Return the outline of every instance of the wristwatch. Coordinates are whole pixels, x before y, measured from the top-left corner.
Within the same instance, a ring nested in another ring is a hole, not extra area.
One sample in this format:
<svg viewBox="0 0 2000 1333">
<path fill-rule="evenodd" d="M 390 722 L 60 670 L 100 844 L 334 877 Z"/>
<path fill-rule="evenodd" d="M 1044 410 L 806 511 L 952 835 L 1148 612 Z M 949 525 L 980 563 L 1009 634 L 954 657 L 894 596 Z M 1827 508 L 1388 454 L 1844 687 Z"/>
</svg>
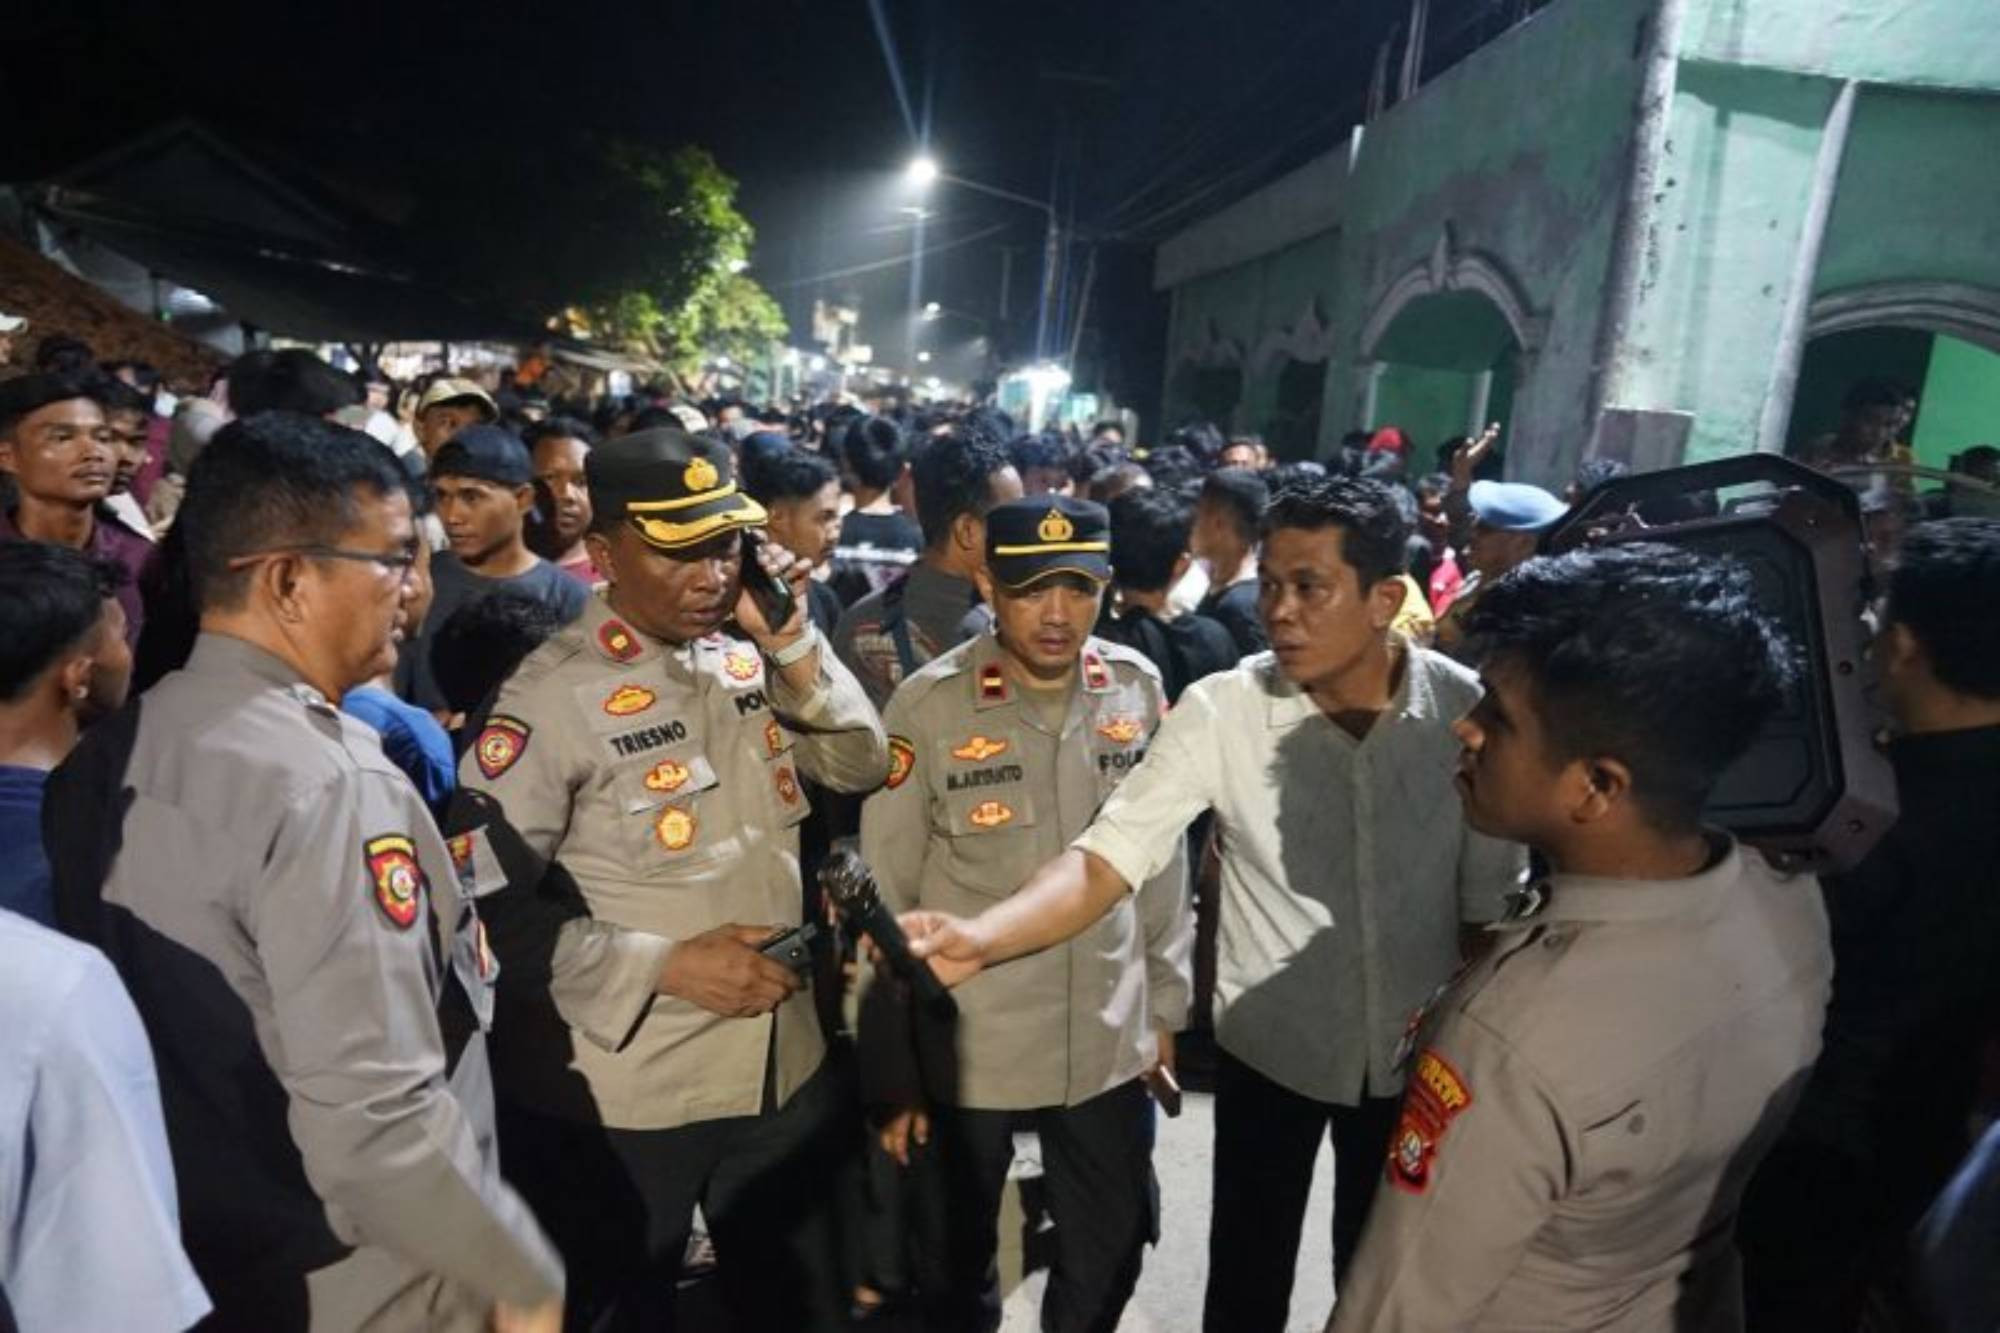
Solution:
<svg viewBox="0 0 2000 1333">
<path fill-rule="evenodd" d="M 816 626 L 809 622 L 804 632 L 794 642 L 768 655 L 772 663 L 779 668 L 787 667 L 803 659 L 819 646 L 821 637 Z"/>
</svg>

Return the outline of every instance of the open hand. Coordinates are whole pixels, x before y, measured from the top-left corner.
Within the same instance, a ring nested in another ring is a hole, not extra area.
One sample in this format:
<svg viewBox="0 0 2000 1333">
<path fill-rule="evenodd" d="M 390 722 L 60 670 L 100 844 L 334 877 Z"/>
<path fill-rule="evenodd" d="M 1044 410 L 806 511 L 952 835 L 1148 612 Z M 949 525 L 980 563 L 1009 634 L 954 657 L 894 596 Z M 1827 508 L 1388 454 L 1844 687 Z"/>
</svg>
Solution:
<svg viewBox="0 0 2000 1333">
<path fill-rule="evenodd" d="M 900 915 L 897 921 L 909 940 L 912 956 L 928 963 L 935 975 L 947 987 L 957 986 L 984 968 L 988 946 L 976 923 L 947 914 L 929 911 L 914 911 Z"/>
<path fill-rule="evenodd" d="M 675 943 L 669 953 L 656 989 L 723 1017 L 752 1017 L 773 1011 L 804 983 L 788 968 L 757 951 L 759 946 L 784 928 L 731 923 Z"/>
</svg>

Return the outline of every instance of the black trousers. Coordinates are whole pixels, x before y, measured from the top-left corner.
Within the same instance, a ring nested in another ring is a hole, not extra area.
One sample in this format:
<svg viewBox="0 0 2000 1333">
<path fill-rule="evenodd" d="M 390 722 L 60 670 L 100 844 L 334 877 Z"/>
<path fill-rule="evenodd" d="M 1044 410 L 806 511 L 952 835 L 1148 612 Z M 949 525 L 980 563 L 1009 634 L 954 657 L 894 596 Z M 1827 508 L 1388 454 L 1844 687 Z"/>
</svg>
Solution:
<svg viewBox="0 0 2000 1333">
<path fill-rule="evenodd" d="M 1330 1126 L 1334 1155 L 1333 1263 L 1336 1287 L 1353 1259 L 1369 1209 L 1384 1172 L 1386 1154 L 1401 1099 L 1364 1097 L 1357 1107 L 1320 1102 L 1279 1085 L 1224 1052 L 1218 1053 L 1215 1096 L 1215 1140 L 1208 1279 L 1203 1324 L 1206 1333 L 1282 1333 L 1286 1326 L 1305 1211 L 1319 1142 Z"/>
<path fill-rule="evenodd" d="M 733 1325 L 739 1332 L 839 1330 L 847 1326 L 846 1307 L 830 1220 L 839 1163 L 857 1131 L 835 1070 L 823 1066 L 783 1108 L 761 1116 L 720 1119 L 667 1130 L 619 1130 L 501 1108 L 502 1170 L 529 1203 L 563 1255 L 568 1270 L 567 1327 L 573 1333 L 653 1333 L 674 1328 L 676 1288 L 696 1203 L 702 1206 L 718 1255 L 717 1277 Z"/>
<path fill-rule="evenodd" d="M 1154 1135 L 1153 1107 L 1141 1083 L 1134 1081 L 1072 1107 L 1018 1112 L 938 1107 L 933 1113 L 933 1149 L 918 1168 L 919 1234 L 917 1272 L 927 1333 L 990 1333 L 1001 1319 L 996 1264 L 1001 1197 L 1018 1127 L 1040 1134 L 1049 1211 L 1054 1221 L 1054 1251 L 1041 1312 L 1043 1333 L 1113 1333 L 1140 1274 L 1144 1246 L 1157 1236 L 1157 1184 L 1150 1164 Z"/>
</svg>

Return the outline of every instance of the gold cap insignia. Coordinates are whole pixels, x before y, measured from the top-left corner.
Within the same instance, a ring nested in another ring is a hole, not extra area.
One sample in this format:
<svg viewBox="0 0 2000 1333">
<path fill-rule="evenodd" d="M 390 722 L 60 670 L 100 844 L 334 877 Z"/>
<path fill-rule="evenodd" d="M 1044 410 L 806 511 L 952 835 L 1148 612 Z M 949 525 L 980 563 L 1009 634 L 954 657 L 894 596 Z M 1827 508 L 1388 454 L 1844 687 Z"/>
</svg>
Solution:
<svg viewBox="0 0 2000 1333">
<path fill-rule="evenodd" d="M 1039 537 L 1042 541 L 1052 543 L 1069 541 L 1074 535 L 1075 529 L 1070 519 L 1057 509 L 1051 509 L 1040 523 L 1037 530 Z"/>
<path fill-rule="evenodd" d="M 683 475 L 684 485 L 692 492 L 699 492 L 711 489 L 719 483 L 719 473 L 715 466 L 705 457 L 697 457 L 685 467 Z"/>
</svg>

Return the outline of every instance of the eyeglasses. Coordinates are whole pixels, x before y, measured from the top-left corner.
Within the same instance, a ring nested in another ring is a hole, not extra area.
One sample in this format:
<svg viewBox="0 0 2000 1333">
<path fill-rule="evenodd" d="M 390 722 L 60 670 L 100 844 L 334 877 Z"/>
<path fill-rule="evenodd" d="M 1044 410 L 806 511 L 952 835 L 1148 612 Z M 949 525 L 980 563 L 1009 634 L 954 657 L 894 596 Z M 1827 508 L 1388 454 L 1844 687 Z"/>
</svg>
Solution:
<svg viewBox="0 0 2000 1333">
<path fill-rule="evenodd" d="M 263 560 L 289 554 L 302 555 L 315 558 L 374 564 L 384 573 L 393 575 L 399 579 L 408 579 L 419 557 L 413 548 L 388 553 L 359 551 L 320 544 L 297 544 L 234 557 L 229 563 L 232 570 Z"/>
</svg>

